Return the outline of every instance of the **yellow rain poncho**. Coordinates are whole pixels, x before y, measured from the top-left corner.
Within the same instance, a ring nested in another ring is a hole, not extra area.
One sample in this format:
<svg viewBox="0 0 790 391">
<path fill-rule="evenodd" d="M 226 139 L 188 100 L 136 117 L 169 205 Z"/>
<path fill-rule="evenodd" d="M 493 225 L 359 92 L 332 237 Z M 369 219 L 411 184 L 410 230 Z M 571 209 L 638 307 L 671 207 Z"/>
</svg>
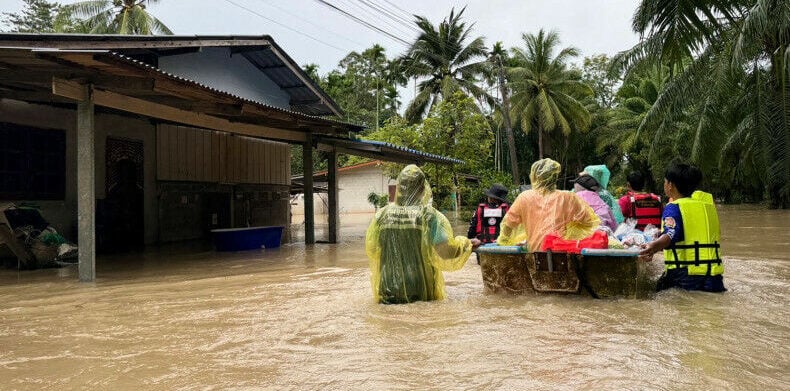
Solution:
<svg viewBox="0 0 790 391">
<path fill-rule="evenodd" d="M 496 242 L 501 245 L 513 245 L 527 240 L 529 252 L 540 251 L 544 239 L 547 234 L 556 233 L 567 239 L 577 240 L 590 236 L 601 221 L 590 206 L 574 193 L 566 191 L 557 191 L 556 186 L 561 169 L 560 163 L 550 159 L 543 159 L 534 163 L 531 168 L 530 177 L 532 189 L 522 192 L 515 200 L 502 222 L 500 235 Z"/>
<path fill-rule="evenodd" d="M 416 165 L 408 165 L 399 175 L 395 202 L 387 205 L 376 214 L 367 231 L 366 238 L 366 249 L 371 272 L 371 284 L 374 297 L 377 302 L 386 304 L 405 303 L 443 299 L 445 297 L 442 271 L 452 271 L 460 269 L 469 258 L 472 248 L 470 240 L 463 236 L 453 236 L 453 231 L 448 219 L 430 205 L 431 191 L 423 173 Z"/>
</svg>

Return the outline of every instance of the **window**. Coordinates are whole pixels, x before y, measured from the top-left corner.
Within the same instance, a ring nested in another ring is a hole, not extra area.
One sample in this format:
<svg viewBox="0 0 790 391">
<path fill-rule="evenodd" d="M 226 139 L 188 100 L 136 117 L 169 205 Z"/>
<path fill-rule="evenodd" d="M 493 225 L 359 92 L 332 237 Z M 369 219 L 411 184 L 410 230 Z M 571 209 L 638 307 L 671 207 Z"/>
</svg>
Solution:
<svg viewBox="0 0 790 391">
<path fill-rule="evenodd" d="M 0 199 L 11 200 L 63 200 L 65 193 L 65 132 L 61 130 L 42 129 L 0 122 Z"/>
</svg>

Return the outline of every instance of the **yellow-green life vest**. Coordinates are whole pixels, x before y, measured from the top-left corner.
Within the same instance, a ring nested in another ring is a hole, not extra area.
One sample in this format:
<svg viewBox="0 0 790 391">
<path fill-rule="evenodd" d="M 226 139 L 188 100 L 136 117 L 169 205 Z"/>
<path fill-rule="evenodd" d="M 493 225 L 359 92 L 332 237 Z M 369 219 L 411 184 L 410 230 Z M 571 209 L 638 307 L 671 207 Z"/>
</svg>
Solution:
<svg viewBox="0 0 790 391">
<path fill-rule="evenodd" d="M 683 241 L 674 243 L 664 250 L 665 265 L 667 269 L 681 268 L 686 267 L 689 275 L 722 275 L 724 270 L 720 255 L 720 231 L 719 222 L 712 195 L 701 191 L 695 191 L 691 197 L 685 197 L 671 202 L 678 205 L 681 213 L 684 237 Z"/>
</svg>

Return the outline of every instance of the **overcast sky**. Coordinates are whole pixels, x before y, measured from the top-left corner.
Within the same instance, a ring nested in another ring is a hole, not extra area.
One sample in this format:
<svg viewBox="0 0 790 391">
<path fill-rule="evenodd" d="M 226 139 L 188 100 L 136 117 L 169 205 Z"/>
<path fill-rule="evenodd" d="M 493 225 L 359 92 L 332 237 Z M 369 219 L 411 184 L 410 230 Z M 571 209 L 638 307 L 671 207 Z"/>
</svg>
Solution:
<svg viewBox="0 0 790 391">
<path fill-rule="evenodd" d="M 522 45 L 521 34 L 525 32 L 536 32 L 541 28 L 558 30 L 563 46 L 575 46 L 581 50 L 583 56 L 601 53 L 612 55 L 633 45 L 639 40 L 630 27 L 630 21 L 638 0 L 475 0 L 463 1 L 441 0 L 324 0 L 408 42 L 412 42 L 416 35 L 412 30 L 385 17 L 365 5 L 372 4 L 399 16 L 407 17 L 405 12 L 426 16 L 435 23 L 445 18 L 454 6 L 457 10 L 467 5 L 464 18 L 467 23 L 474 23 L 473 36 L 483 35 L 489 45 L 501 40 L 507 48 Z M 270 35 L 299 64 L 315 63 L 319 65 L 319 73 L 324 74 L 335 68 L 339 60 L 352 50 L 359 51 L 378 43 L 385 47 L 390 58 L 404 52 L 405 45 L 381 33 L 376 32 L 348 18 L 315 0 L 160 0 L 158 4 L 150 6 L 149 11 L 179 35 L 210 34 L 235 34 Z M 7 12 L 17 12 L 22 8 L 23 0 L 0 0 L 0 10 Z M 75 0 L 60 0 L 63 5 Z M 403 102 L 411 97 L 403 96 Z"/>
</svg>

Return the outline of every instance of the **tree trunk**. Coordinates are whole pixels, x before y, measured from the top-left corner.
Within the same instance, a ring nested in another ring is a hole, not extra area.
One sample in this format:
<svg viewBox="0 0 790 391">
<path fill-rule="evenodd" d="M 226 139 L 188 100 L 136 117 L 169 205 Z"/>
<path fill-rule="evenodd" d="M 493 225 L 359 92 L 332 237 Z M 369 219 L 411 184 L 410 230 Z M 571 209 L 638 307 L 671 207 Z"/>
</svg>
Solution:
<svg viewBox="0 0 790 391">
<path fill-rule="evenodd" d="M 515 140 L 509 115 L 510 111 L 510 103 L 507 88 L 505 84 L 504 71 L 503 67 L 499 66 L 499 85 L 502 96 L 502 112 L 508 143 L 508 147 L 512 174 L 514 183 L 518 185 L 521 183 L 519 174 L 517 157 L 516 152 Z"/>
<path fill-rule="evenodd" d="M 537 128 L 538 134 L 538 141 L 539 159 L 543 159 L 544 157 L 543 152 L 544 154 L 543 141 L 543 132 L 542 125 L 540 124 L 539 123 Z"/>
</svg>

